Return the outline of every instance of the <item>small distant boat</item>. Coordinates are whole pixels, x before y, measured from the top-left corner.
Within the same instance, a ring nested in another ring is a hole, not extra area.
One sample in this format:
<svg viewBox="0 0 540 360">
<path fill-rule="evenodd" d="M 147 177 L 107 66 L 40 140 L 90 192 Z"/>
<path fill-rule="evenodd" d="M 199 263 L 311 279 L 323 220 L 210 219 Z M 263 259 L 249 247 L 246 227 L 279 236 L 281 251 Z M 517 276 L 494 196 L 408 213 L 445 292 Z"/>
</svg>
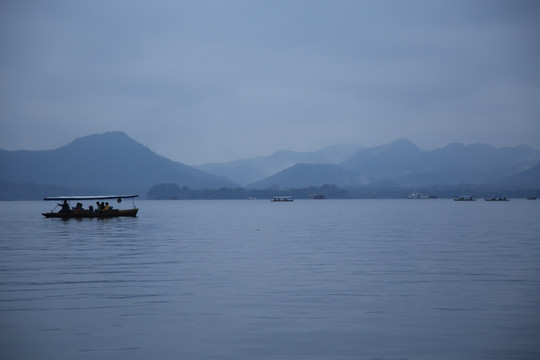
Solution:
<svg viewBox="0 0 540 360">
<path fill-rule="evenodd" d="M 423 194 L 418 192 L 414 192 L 409 195 L 408 194 L 408 199 L 435 199 L 438 197 L 434 195 Z"/>
<path fill-rule="evenodd" d="M 70 196 L 48 197 L 43 198 L 46 201 L 60 201 L 63 203 L 59 203 L 49 212 L 41 214 L 47 218 L 60 218 L 64 219 L 75 218 L 101 218 L 124 217 L 136 217 L 138 210 L 135 206 L 134 199 L 139 195 L 109 195 L 107 196 Z M 133 203 L 133 208 L 127 209 L 116 209 L 108 205 L 108 201 L 105 206 L 103 202 L 99 203 L 99 200 L 116 200 L 120 204 L 124 199 L 132 199 Z M 80 201 L 89 201 L 91 200 L 98 200 L 95 208 L 90 204 L 86 209 Z M 70 201 L 77 201 L 76 206 L 72 207 L 70 205 Z M 60 207 L 60 211 L 54 211 L 59 207 Z"/>
<path fill-rule="evenodd" d="M 454 201 L 476 201 L 476 198 L 472 196 L 468 196 L 469 195 L 465 196 L 456 196 L 454 197 Z"/>
<path fill-rule="evenodd" d="M 293 200 L 291 196 L 274 196 L 271 200 L 271 202 L 292 202 Z"/>
<path fill-rule="evenodd" d="M 312 199 L 325 199 L 325 195 L 319 194 L 313 194 L 309 195 Z"/>
<path fill-rule="evenodd" d="M 529 196 L 528 195 L 527 200 L 536 200 L 536 197 L 534 196 Z"/>
<path fill-rule="evenodd" d="M 505 196 L 497 196 L 493 197 L 483 199 L 486 201 L 507 201 L 511 200 L 509 199 Z"/>
</svg>

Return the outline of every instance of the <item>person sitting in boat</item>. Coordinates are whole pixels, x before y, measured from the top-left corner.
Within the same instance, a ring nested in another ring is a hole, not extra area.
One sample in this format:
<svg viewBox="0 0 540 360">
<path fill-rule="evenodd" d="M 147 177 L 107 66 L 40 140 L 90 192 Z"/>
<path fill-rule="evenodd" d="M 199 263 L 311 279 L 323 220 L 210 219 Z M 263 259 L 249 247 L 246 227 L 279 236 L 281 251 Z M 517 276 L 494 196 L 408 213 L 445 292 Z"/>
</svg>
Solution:
<svg viewBox="0 0 540 360">
<path fill-rule="evenodd" d="M 77 206 L 73 209 L 76 210 L 83 210 L 83 206 L 82 203 L 79 202 L 75 205 Z"/>
<path fill-rule="evenodd" d="M 106 202 L 104 207 L 103 210 L 108 211 L 106 210 L 110 210 L 109 204 L 110 203 Z"/>
<path fill-rule="evenodd" d="M 96 202 L 96 206 L 95 210 L 96 212 L 101 210 L 100 203 L 98 202 Z"/>
<path fill-rule="evenodd" d="M 63 204 L 59 204 L 57 205 L 61 206 L 61 210 L 58 212 L 62 213 L 66 213 L 70 211 L 69 207 L 69 203 L 68 205 L 67 200 L 64 200 Z"/>
</svg>

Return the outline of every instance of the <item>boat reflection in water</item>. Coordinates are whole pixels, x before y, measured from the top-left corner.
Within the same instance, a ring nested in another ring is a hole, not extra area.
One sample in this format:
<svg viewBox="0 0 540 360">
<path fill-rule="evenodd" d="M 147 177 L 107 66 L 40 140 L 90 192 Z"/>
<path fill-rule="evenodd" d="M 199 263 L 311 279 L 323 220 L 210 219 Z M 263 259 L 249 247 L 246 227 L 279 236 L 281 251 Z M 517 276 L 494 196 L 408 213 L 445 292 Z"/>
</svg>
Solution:
<svg viewBox="0 0 540 360">
<path fill-rule="evenodd" d="M 134 199 L 139 195 L 109 195 L 107 196 L 70 196 L 48 197 L 43 198 L 46 201 L 60 201 L 63 203 L 59 203 L 49 212 L 41 214 L 47 218 L 60 218 L 64 219 L 75 218 L 100 218 L 123 217 L 136 217 L 138 210 L 135 206 Z M 133 207 L 128 209 L 116 209 L 107 202 L 105 204 L 104 200 L 116 200 L 118 204 L 122 203 L 123 199 L 132 199 Z M 95 209 L 91 204 L 85 209 L 80 201 L 92 201 L 97 200 Z M 72 207 L 70 206 L 72 201 L 77 201 L 76 206 Z M 55 212 L 55 211 L 60 206 L 60 210 Z"/>
</svg>

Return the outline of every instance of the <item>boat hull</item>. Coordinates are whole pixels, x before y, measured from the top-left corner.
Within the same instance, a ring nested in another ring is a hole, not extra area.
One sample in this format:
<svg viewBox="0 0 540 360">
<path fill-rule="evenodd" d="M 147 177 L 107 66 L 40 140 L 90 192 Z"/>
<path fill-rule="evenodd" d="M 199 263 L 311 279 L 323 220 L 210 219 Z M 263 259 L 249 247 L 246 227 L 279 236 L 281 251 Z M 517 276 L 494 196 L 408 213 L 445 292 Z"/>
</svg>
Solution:
<svg viewBox="0 0 540 360">
<path fill-rule="evenodd" d="M 47 218 L 60 218 L 64 219 L 73 218 L 102 218 L 125 217 L 136 217 L 138 210 L 136 207 L 135 209 L 117 210 L 118 209 L 98 211 L 82 210 L 74 210 L 67 212 L 55 212 L 43 213 L 41 214 Z"/>
<path fill-rule="evenodd" d="M 454 201 L 477 201 L 475 200 L 477 199 L 472 196 L 456 196 L 455 198 L 454 196 Z"/>
</svg>

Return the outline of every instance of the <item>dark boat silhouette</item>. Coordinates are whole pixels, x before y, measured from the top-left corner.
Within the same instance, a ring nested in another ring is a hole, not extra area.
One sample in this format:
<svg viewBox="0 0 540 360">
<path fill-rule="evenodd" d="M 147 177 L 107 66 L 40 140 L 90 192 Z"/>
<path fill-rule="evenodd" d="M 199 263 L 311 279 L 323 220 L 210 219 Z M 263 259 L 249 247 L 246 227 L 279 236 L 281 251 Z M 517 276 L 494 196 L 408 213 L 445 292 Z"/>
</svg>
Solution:
<svg viewBox="0 0 540 360">
<path fill-rule="evenodd" d="M 43 213 L 41 214 L 47 218 L 61 218 L 65 219 L 72 218 L 101 218 L 124 217 L 136 217 L 138 210 L 135 206 L 134 199 L 139 195 L 108 195 L 106 196 L 70 196 L 48 197 L 43 198 L 46 201 L 60 201 L 64 202 L 56 205 L 50 212 Z M 132 199 L 133 203 L 133 208 L 127 209 L 116 209 L 108 204 L 104 207 L 100 207 L 103 202 L 98 204 L 95 209 L 91 204 L 85 209 L 80 201 L 101 200 L 115 200 L 120 204 L 124 199 Z M 77 201 L 77 205 L 73 207 L 69 206 L 71 201 Z M 60 207 L 60 211 L 54 211 L 59 207 Z"/>
</svg>

